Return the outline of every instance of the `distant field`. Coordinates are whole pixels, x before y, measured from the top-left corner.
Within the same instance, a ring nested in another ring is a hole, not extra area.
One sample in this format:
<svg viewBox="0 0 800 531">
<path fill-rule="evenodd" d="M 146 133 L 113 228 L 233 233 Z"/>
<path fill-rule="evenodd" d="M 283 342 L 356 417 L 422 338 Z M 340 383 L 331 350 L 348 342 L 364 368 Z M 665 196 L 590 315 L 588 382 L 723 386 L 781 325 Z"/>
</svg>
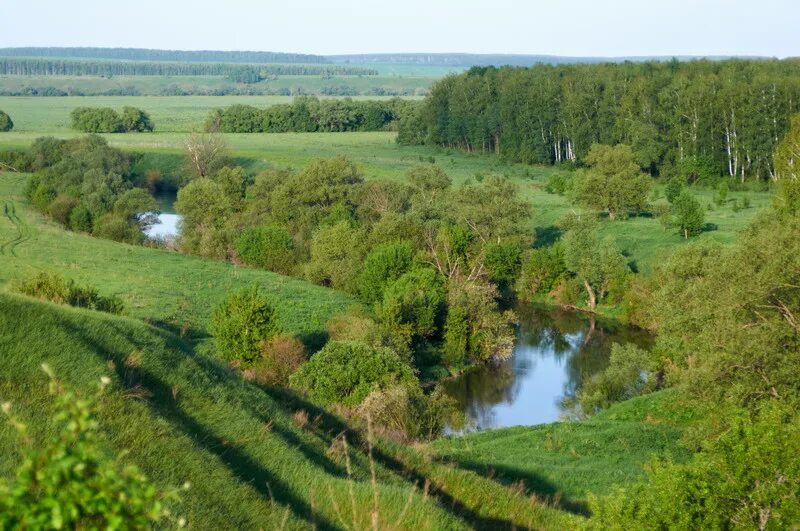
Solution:
<svg viewBox="0 0 800 531">
<path fill-rule="evenodd" d="M 330 76 L 311 75 L 301 76 L 278 76 L 256 83 L 246 85 L 234 83 L 224 76 L 113 76 L 108 78 L 93 76 L 32 76 L 0 75 L 0 93 L 15 93 L 31 89 L 42 90 L 51 87 L 71 95 L 118 93 L 123 89 L 127 95 L 133 90 L 142 95 L 199 94 L 219 94 L 221 90 L 228 94 L 234 90 L 257 94 L 276 94 L 280 93 L 321 95 L 328 94 L 393 94 L 406 96 L 423 95 L 435 80 L 449 73 L 461 70 L 438 67 L 422 67 L 411 65 L 369 65 L 368 67 L 379 71 L 379 75 L 349 76 L 338 75 Z"/>
</svg>

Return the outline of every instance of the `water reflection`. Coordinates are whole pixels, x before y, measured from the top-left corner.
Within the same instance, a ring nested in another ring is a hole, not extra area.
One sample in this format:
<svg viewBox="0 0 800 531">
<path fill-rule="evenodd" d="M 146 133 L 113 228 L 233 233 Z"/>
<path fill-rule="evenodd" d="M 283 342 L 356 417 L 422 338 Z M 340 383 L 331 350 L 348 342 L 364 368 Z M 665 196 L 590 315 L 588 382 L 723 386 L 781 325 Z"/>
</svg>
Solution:
<svg viewBox="0 0 800 531">
<path fill-rule="evenodd" d="M 480 430 L 518 425 L 529 425 L 555 421 L 571 413 L 564 404 L 578 392 L 584 379 L 602 370 L 607 366 L 612 343 L 633 343 L 648 349 L 652 340 L 647 333 L 608 322 L 602 322 L 577 313 L 526 305 L 516 309 L 520 320 L 516 347 L 510 359 L 475 368 L 456 379 L 444 384 L 445 390 L 458 401 L 470 422 L 470 429 Z"/>
<path fill-rule="evenodd" d="M 170 242 L 177 238 L 179 231 L 179 224 L 181 216 L 176 213 L 174 207 L 176 196 L 176 192 L 162 192 L 154 195 L 160 211 L 157 222 L 148 228 L 145 232 L 148 238 L 157 239 L 161 239 Z"/>
</svg>

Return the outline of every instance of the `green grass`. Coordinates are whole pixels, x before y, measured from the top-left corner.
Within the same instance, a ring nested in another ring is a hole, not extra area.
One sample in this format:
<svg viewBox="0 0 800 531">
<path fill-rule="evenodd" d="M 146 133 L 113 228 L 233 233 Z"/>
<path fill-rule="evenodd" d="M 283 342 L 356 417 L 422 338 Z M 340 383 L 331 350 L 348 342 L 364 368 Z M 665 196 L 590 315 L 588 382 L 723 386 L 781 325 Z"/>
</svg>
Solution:
<svg viewBox="0 0 800 531">
<path fill-rule="evenodd" d="M 683 429 L 692 419 L 692 412 L 679 404 L 675 390 L 667 390 L 633 399 L 614 406 L 587 421 L 555 423 L 531 427 L 517 427 L 442 439 L 432 444 L 433 450 L 439 458 L 510 485 L 520 482 L 531 492 L 561 499 L 565 508 L 585 509 L 588 493 L 605 494 L 613 488 L 641 479 L 644 474 L 644 465 L 656 456 L 670 456 L 679 461 L 688 458 L 689 454 L 679 443 Z"/>
</svg>

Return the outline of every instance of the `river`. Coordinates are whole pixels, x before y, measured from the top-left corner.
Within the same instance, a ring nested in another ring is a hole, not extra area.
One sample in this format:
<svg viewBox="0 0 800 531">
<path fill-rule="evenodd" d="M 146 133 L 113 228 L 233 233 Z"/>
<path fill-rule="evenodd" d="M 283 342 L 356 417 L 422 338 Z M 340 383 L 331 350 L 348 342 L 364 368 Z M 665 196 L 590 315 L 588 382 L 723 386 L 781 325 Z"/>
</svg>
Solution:
<svg viewBox="0 0 800 531">
<path fill-rule="evenodd" d="M 464 431 L 473 431 L 521 425 L 531 425 L 556 421 L 573 415 L 568 403 L 575 396 L 584 380 L 607 367 L 612 343 L 633 343 L 645 348 L 652 346 L 652 337 L 645 332 L 610 322 L 593 319 L 585 315 L 567 311 L 522 304 L 516 311 L 520 321 L 515 348 L 509 359 L 480 366 L 444 383 L 445 391 L 456 400 L 467 417 L 468 426 Z"/>
<path fill-rule="evenodd" d="M 158 205 L 160 213 L 158 217 L 158 223 L 152 225 L 145 231 L 146 237 L 154 239 L 161 239 L 167 241 L 173 240 L 177 238 L 179 231 L 179 223 L 181 216 L 176 213 L 174 206 L 176 195 L 173 191 L 172 193 L 159 193 L 154 196 Z"/>
</svg>

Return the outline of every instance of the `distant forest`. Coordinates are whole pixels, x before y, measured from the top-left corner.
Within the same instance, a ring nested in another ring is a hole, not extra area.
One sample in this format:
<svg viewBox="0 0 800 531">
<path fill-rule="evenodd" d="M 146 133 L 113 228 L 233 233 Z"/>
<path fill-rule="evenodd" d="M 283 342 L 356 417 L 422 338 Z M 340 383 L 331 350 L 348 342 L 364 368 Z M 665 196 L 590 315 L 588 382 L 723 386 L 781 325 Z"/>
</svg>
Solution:
<svg viewBox="0 0 800 531">
<path fill-rule="evenodd" d="M 679 173 L 699 178 L 721 176 L 776 178 L 773 162 L 774 148 L 789 128 L 791 114 L 800 112 L 800 60 L 741 60 L 680 62 L 676 61 L 590 65 L 541 65 L 530 68 L 473 68 L 463 74 L 451 75 L 435 83 L 415 119 L 401 120 L 400 143 L 429 144 L 480 152 L 494 152 L 511 160 L 529 163 L 582 163 L 593 143 L 631 145 L 641 166 L 652 174 Z"/>
<path fill-rule="evenodd" d="M 387 53 L 383 54 L 357 54 L 324 56 L 335 63 L 373 63 L 460 67 L 483 66 L 533 66 L 539 64 L 583 64 L 659 61 L 667 61 L 672 60 L 673 56 L 623 57 L 588 57 L 543 55 L 503 54 L 434 53 Z M 680 56 L 677 60 L 687 60 L 700 59 L 700 57 Z M 709 59 L 724 59 L 728 57 L 705 57 Z"/>
<path fill-rule="evenodd" d="M 239 82 L 256 82 L 266 75 L 284 76 L 301 75 L 377 75 L 377 70 L 353 66 L 316 64 L 312 65 L 290 64 L 253 65 L 219 63 L 192 63 L 123 61 L 87 60 L 69 60 L 38 58 L 7 58 L 0 58 L 0 75 L 21 75 L 108 76 L 118 75 L 133 76 L 196 76 L 217 75 L 228 76 Z"/>
<path fill-rule="evenodd" d="M 317 55 L 252 51 L 199 51 L 128 48 L 58 47 L 17 47 L 15 48 L 0 48 L 0 56 L 9 57 L 25 57 L 80 58 L 121 60 L 146 61 L 203 62 L 240 63 L 266 64 L 271 63 L 296 63 L 309 64 L 330 63 L 327 58 Z"/>
</svg>

